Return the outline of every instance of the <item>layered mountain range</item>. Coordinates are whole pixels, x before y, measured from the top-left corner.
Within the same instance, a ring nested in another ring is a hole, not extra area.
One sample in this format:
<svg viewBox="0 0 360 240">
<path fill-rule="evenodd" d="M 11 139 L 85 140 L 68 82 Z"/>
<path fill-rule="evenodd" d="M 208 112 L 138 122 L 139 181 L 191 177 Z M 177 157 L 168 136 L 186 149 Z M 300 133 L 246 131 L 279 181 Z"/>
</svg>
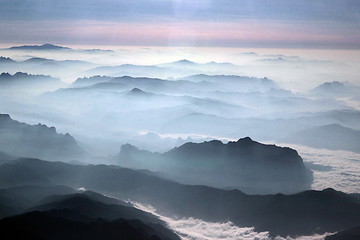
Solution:
<svg viewBox="0 0 360 240">
<path fill-rule="evenodd" d="M 0 190 L 0 203 L 9 205 L 3 205 L 3 210 L 0 209 L 0 228 L 2 233 L 17 239 L 24 237 L 27 239 L 87 239 L 117 239 L 121 238 L 134 239 L 157 239 L 176 240 L 180 239 L 176 234 L 166 228 L 164 223 L 156 217 L 152 215 L 135 208 L 130 204 L 92 192 L 87 191 L 85 192 L 77 191 L 68 187 L 56 186 L 45 187 L 33 186 L 24 186 L 26 187 L 10 188 L 4 190 Z M 16 216 L 5 217 L 14 214 Z M 28 196 L 23 193 L 30 193 Z M 23 202 L 27 204 L 18 204 Z"/>
<path fill-rule="evenodd" d="M 35 93 L 48 90 L 52 90 L 57 89 L 65 85 L 63 84 L 60 79 L 49 76 L 43 75 L 33 75 L 21 72 L 18 72 L 12 75 L 8 73 L 0 73 L 0 84 L 2 91 L 6 90 L 7 91 L 11 90 L 14 91 L 24 92 L 25 91 Z"/>
<path fill-rule="evenodd" d="M 124 206 L 111 206 L 117 201 L 113 200 L 104 200 L 104 197 L 95 194 L 95 204 L 87 198 L 94 198 L 93 193 L 83 196 L 78 194 L 67 196 L 51 197 L 43 200 L 35 193 L 40 192 L 42 197 L 62 194 L 69 194 L 69 188 L 57 187 L 63 185 L 76 189 L 81 188 L 90 189 L 103 194 L 146 204 L 150 204 L 156 208 L 159 213 L 168 216 L 193 217 L 209 221 L 221 222 L 229 220 L 239 227 L 254 226 L 257 231 L 269 231 L 272 236 L 305 235 L 316 233 L 332 232 L 353 227 L 360 225 L 360 203 L 358 197 L 329 189 L 321 191 L 307 191 L 292 195 L 248 195 L 238 190 L 225 190 L 197 185 L 185 185 L 160 178 L 153 173 L 148 173 L 114 166 L 98 165 L 74 165 L 58 162 L 48 162 L 35 159 L 19 159 L 0 165 L 1 187 L 7 189 L 0 192 L 3 216 L 14 214 L 25 211 L 41 211 L 45 213 L 35 213 L 2 220 L 0 226 L 4 229 L 9 226 L 16 227 L 17 224 L 26 224 L 32 221 L 30 229 L 44 229 L 36 223 L 43 223 L 54 218 L 69 219 L 76 222 L 92 222 L 93 217 L 100 217 L 108 221 L 120 217 L 129 219 L 135 216 L 143 222 L 152 222 L 150 215 L 143 216 L 140 212 Z M 28 203 L 27 198 L 36 203 L 31 206 L 23 207 L 22 202 Z M 37 181 L 29 182 L 29 176 Z M 66 226 L 64 234 L 69 232 Z M 54 225 L 49 225 L 57 231 Z M 116 224 L 112 222 L 106 224 Z M 65 211 L 60 209 L 69 209 Z"/>
<path fill-rule="evenodd" d="M 16 46 L 0 50 L 0 74 L 0 112 L 9 114 L 0 114 L 0 231 L 2 235 L 12 235 L 14 239 L 138 239 L 142 240 L 177 239 L 267 239 L 313 237 L 313 234 L 329 235 L 326 239 L 358 239 L 360 222 L 359 169 L 360 129 L 360 87 L 356 85 L 358 71 L 349 71 L 353 64 L 344 64 L 333 61 L 280 54 L 240 53 L 231 52 L 227 57 L 217 57 L 216 63 L 193 49 L 181 50 L 184 54 L 171 56 L 159 48 L 155 50 L 156 61 L 149 62 L 151 48 L 106 50 L 96 49 L 78 49 L 49 44 Z"/>
</svg>

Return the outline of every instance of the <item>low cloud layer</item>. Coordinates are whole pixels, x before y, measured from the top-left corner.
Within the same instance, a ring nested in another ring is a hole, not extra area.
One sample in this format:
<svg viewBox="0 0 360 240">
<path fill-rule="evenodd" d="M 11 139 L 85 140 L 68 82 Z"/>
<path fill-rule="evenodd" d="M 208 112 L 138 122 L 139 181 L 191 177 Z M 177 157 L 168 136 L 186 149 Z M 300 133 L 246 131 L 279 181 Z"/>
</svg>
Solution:
<svg viewBox="0 0 360 240">
<path fill-rule="evenodd" d="M 306 163 L 311 163 L 307 166 L 314 172 L 314 181 L 312 188 L 316 190 L 322 190 L 330 187 L 343 192 L 352 193 L 356 193 L 360 192 L 360 154 L 347 151 L 335 151 L 324 149 L 317 149 L 300 145 L 280 144 L 284 146 L 288 146 L 297 150 Z"/>
<path fill-rule="evenodd" d="M 271 238 L 267 232 L 256 232 L 253 227 L 249 227 L 241 228 L 236 226 L 230 222 L 225 223 L 207 222 L 199 219 L 191 218 L 186 218 L 176 219 L 164 216 L 157 213 L 155 208 L 137 203 L 133 203 L 137 208 L 155 215 L 165 222 L 166 222 L 170 229 L 174 230 L 183 240 L 253 240 L 323 240 L 328 235 L 333 233 L 326 233 L 322 235 L 317 234 L 309 236 L 301 236 L 296 238 L 286 237 L 279 237 Z"/>
</svg>

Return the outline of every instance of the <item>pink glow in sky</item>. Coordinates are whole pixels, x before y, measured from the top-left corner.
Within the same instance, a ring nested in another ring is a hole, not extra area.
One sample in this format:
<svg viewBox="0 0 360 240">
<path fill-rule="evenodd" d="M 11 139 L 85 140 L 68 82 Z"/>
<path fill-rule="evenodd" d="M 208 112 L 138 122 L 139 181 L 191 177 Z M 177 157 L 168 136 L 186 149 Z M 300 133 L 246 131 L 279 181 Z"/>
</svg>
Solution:
<svg viewBox="0 0 360 240">
<path fill-rule="evenodd" d="M 100 42 L 105 45 L 160 45 L 215 46 L 219 45 L 226 46 L 248 46 L 252 45 L 259 46 L 266 44 L 281 47 L 288 47 L 295 46 L 306 47 L 307 45 L 320 46 L 326 43 L 331 45 L 342 44 L 352 45 L 360 41 L 360 33 L 353 34 L 349 38 L 349 33 L 344 30 L 344 34 L 333 34 L 332 30 L 321 24 L 311 25 L 305 24 L 301 22 L 289 24 L 285 22 L 275 21 L 266 22 L 253 20 L 245 20 L 241 22 L 234 23 L 228 22 L 203 22 L 197 21 L 167 22 L 160 22 L 156 24 L 150 23 L 136 23 L 86 21 L 54 21 L 23 22 L 23 29 L 20 33 L 16 28 L 17 22 L 7 23 L 0 23 L 0 27 L 2 31 L 7 33 L 8 42 L 12 39 L 23 39 L 27 38 L 31 41 L 35 41 L 40 38 L 44 41 L 50 41 L 54 39 L 58 42 L 67 43 L 72 43 L 95 44 Z"/>
<path fill-rule="evenodd" d="M 348 0 L 331 0 L 331 4 L 326 0 L 309 1 L 305 0 L 195 0 L 139 0 L 135 1 L 101 0 L 29 0 L 25 1 L 15 0 L 2 0 L 0 10 L 0 43 L 30 43 L 119 45 L 174 46 L 258 47 L 323 48 L 360 48 L 360 1 Z"/>
</svg>

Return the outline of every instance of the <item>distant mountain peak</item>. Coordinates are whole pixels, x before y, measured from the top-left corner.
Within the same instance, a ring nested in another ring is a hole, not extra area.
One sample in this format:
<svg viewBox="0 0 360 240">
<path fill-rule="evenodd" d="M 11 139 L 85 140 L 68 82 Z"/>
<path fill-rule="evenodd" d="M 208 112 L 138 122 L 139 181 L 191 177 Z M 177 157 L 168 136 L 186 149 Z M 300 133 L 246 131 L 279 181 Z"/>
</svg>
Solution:
<svg viewBox="0 0 360 240">
<path fill-rule="evenodd" d="M 56 78 L 52 78 L 51 76 L 47 75 L 35 75 L 22 72 L 16 72 L 16 73 L 12 75 L 8 73 L 1 73 L 0 76 L 0 80 L 9 79 L 18 80 L 24 78 L 30 78 L 28 79 L 35 78 L 39 78 L 48 79 L 54 81 L 60 81 L 60 80 Z"/>
<path fill-rule="evenodd" d="M 31 74 L 21 72 L 17 72 L 12 76 L 20 77 L 21 76 L 22 77 L 27 76 L 31 76 Z"/>
<path fill-rule="evenodd" d="M 132 89 L 129 93 L 129 95 L 136 96 L 148 96 L 152 95 L 152 93 L 146 92 L 140 89 L 135 87 L 135 88 Z"/>
<path fill-rule="evenodd" d="M 39 45 L 26 45 L 10 47 L 9 49 L 12 50 L 69 50 L 70 48 L 46 43 L 47 44 Z"/>
<path fill-rule="evenodd" d="M 240 143 L 238 142 L 245 142 L 243 143 L 250 142 L 254 142 L 251 138 L 247 136 L 247 137 L 241 138 L 236 142 Z"/>
<path fill-rule="evenodd" d="M 1 72 L 0 79 L 7 78 L 11 77 L 12 75 L 6 72 L 3 72 L 2 74 Z"/>
<path fill-rule="evenodd" d="M 24 61 L 26 63 L 43 63 L 50 62 L 54 62 L 54 60 L 45 58 L 35 57 L 31 57 L 33 58 L 30 58 Z"/>
<path fill-rule="evenodd" d="M 171 150 L 169 151 L 181 150 L 189 148 L 191 148 L 199 146 L 211 146 L 215 147 L 219 145 L 223 145 L 223 143 L 219 140 L 209 140 L 211 141 L 207 141 L 199 143 L 189 142 L 185 143 L 182 145 Z"/>
<path fill-rule="evenodd" d="M 49 43 L 45 44 L 44 44 L 39 47 L 50 48 L 64 48 L 64 47 L 51 44 L 47 44 Z"/>
<path fill-rule="evenodd" d="M 235 65 L 229 62 L 220 62 L 212 61 L 207 63 L 206 64 L 206 65 L 210 65 L 214 66 L 218 65 L 227 66 L 233 66 Z"/>
<path fill-rule="evenodd" d="M 313 89 L 316 90 L 328 90 L 343 89 L 345 88 L 345 84 L 342 82 L 338 81 L 335 81 L 331 82 L 324 82 L 324 83 L 320 85 Z"/>
<path fill-rule="evenodd" d="M 360 89 L 358 86 L 352 84 L 347 82 L 334 81 L 332 82 L 325 82 L 310 90 L 309 93 L 315 95 L 317 96 L 315 97 L 324 96 L 330 97 L 334 96 L 343 97 L 347 96 L 358 95 L 358 92 Z"/>
<path fill-rule="evenodd" d="M 134 88 L 129 92 L 135 94 L 142 93 L 146 93 L 144 91 L 138 88 Z"/>
<path fill-rule="evenodd" d="M 321 86 L 328 87 L 343 87 L 345 86 L 343 82 L 335 81 L 331 82 L 326 82 L 321 85 Z"/>
<path fill-rule="evenodd" d="M 8 57 L 6 57 L 0 56 L 0 63 L 13 63 L 16 62 L 12 59 Z"/>
<path fill-rule="evenodd" d="M 139 149 L 133 145 L 132 145 L 128 143 L 121 146 L 121 151 L 139 151 Z"/>
<path fill-rule="evenodd" d="M 185 66 L 183 65 L 188 66 L 194 65 L 198 64 L 194 62 L 187 59 L 182 59 L 174 62 L 172 62 L 168 64 L 165 65 L 181 65 Z"/>
<path fill-rule="evenodd" d="M 182 59 L 182 60 L 177 61 L 174 63 L 195 63 L 191 61 L 186 59 Z"/>
</svg>

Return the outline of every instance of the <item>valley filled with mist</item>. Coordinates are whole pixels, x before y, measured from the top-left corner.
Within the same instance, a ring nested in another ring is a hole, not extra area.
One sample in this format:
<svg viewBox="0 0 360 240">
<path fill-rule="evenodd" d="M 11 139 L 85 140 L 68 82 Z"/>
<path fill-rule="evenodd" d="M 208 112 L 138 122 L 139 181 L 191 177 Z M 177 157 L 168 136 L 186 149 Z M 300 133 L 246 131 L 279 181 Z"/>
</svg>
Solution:
<svg viewBox="0 0 360 240">
<path fill-rule="evenodd" d="M 240 239 L 282 240 L 297 239 L 352 239 L 345 236 L 360 236 L 360 68 L 359 50 L 344 50 L 213 47 L 137 47 L 30 44 L 26 45 L 1 45 L 0 54 L 0 231 L 18 238 L 35 239 L 107 239 L 184 239 L 189 240 Z"/>
</svg>

